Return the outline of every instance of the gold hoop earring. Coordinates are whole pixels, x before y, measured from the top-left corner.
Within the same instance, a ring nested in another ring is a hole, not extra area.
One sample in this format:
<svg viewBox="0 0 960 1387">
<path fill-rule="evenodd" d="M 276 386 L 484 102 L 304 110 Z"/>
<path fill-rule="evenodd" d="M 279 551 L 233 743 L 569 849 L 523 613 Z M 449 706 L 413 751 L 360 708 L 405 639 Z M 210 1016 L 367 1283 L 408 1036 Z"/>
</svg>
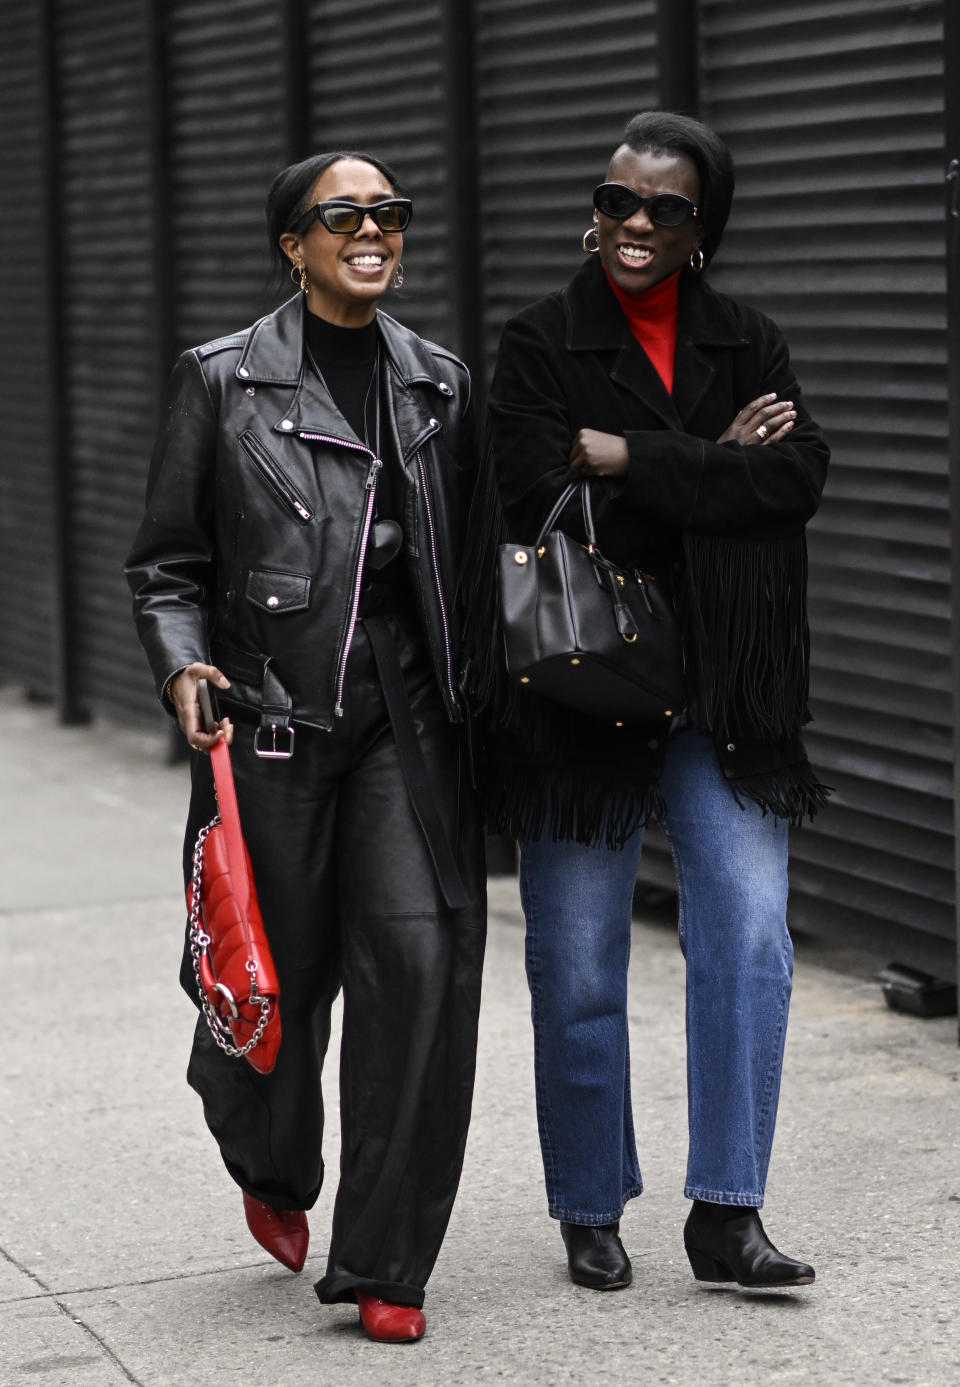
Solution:
<svg viewBox="0 0 960 1387">
<path fill-rule="evenodd" d="M 599 252 L 599 239 L 597 226 L 594 223 L 582 237 L 582 244 L 584 252 L 591 254 Z M 588 246 L 587 241 L 590 236 L 595 236 L 597 243 L 592 247 Z"/>
<path fill-rule="evenodd" d="M 402 263 L 398 263 L 391 282 L 393 288 L 398 289 L 402 288 L 404 281 L 404 273 Z"/>
<path fill-rule="evenodd" d="M 700 246 L 696 246 L 690 254 L 689 261 L 694 272 L 699 274 L 703 270 L 704 264 L 704 255 Z"/>
</svg>

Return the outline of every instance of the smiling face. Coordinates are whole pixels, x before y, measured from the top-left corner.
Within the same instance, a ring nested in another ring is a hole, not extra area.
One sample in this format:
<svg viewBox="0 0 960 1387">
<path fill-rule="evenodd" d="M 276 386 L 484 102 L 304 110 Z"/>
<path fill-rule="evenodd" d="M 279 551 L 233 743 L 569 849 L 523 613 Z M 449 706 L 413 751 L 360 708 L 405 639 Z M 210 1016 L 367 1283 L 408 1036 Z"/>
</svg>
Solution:
<svg viewBox="0 0 960 1387">
<path fill-rule="evenodd" d="M 332 233 L 317 219 L 302 234 L 284 233 L 279 243 L 294 266 L 305 268 L 309 283 L 307 308 L 330 322 L 341 326 L 361 326 L 373 319 L 377 302 L 388 287 L 402 254 L 402 232 L 383 233 L 369 215 L 355 232 L 346 235 Z M 361 204 L 374 203 L 395 196 L 395 191 L 376 168 L 362 160 L 344 159 L 332 165 L 313 183 L 304 206 L 308 208 L 321 201 L 344 199 Z"/>
<path fill-rule="evenodd" d="M 695 219 L 677 227 L 662 227 L 652 222 L 645 209 L 640 208 L 629 218 L 619 221 L 600 213 L 595 213 L 600 256 L 611 280 L 622 290 L 635 292 L 651 288 L 689 260 L 691 253 L 701 242 L 703 232 Z M 606 181 L 624 184 L 646 199 L 662 192 L 679 194 L 696 204 L 700 201 L 700 185 L 696 167 L 686 155 L 639 153 L 622 145 L 614 155 L 607 172 Z"/>
</svg>

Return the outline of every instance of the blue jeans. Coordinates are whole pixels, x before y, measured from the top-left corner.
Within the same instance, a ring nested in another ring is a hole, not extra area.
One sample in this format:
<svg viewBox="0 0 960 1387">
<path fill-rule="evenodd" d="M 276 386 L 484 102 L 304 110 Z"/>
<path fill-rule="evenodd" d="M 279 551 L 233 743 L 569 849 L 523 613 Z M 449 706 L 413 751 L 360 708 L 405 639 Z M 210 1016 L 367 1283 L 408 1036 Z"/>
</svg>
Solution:
<svg viewBox="0 0 960 1387">
<path fill-rule="evenodd" d="M 747 802 L 741 810 L 722 774 L 712 744 L 687 726 L 670 737 L 662 786 L 668 810 L 662 824 L 673 851 L 679 891 L 679 940 L 685 958 L 689 1140 L 685 1195 L 702 1201 L 758 1207 L 762 1204 L 775 1122 L 792 977 L 793 948 L 786 926 L 788 825 Z M 550 1215 L 588 1226 L 617 1221 L 627 1200 L 642 1192 L 632 1119 L 627 1014 L 627 974 L 631 936 L 631 905 L 642 840 L 640 830 L 618 850 L 544 839 L 521 844 L 520 887 L 527 927 L 526 966 L 532 1001 L 538 1119 Z"/>
</svg>

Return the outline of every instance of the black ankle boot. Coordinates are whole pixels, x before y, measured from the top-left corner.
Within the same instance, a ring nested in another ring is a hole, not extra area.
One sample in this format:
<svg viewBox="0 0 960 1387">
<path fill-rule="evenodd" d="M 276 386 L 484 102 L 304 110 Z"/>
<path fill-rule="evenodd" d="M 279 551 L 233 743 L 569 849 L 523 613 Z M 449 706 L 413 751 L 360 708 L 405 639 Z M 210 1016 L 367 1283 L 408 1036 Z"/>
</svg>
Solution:
<svg viewBox="0 0 960 1387">
<path fill-rule="evenodd" d="M 597 1226 L 578 1225 L 561 1221 L 561 1232 L 567 1251 L 569 1274 L 575 1284 L 598 1290 L 610 1290 L 630 1286 L 633 1269 L 619 1237 L 619 1223 Z"/>
<path fill-rule="evenodd" d="M 684 1228 L 684 1244 L 696 1280 L 715 1282 L 736 1282 L 743 1287 L 762 1288 L 803 1286 L 815 1281 L 815 1272 L 811 1266 L 782 1255 L 765 1234 L 757 1208 L 711 1204 L 695 1200 Z"/>
</svg>

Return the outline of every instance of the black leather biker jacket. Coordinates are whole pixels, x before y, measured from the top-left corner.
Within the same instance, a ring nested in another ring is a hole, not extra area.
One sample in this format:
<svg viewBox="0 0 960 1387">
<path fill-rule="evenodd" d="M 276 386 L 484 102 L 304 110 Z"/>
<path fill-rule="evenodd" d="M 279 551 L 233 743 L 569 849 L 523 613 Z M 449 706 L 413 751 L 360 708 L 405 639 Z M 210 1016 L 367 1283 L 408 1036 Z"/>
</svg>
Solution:
<svg viewBox="0 0 960 1387">
<path fill-rule="evenodd" d="M 302 296 L 298 295 L 246 330 L 185 352 L 176 364 L 148 478 L 146 512 L 125 566 L 139 635 L 161 694 L 171 675 L 195 660 L 216 663 L 233 682 L 220 701 L 261 715 L 266 700 L 276 721 L 297 721 L 329 731 L 341 710 L 380 463 L 338 412 L 324 383 L 304 364 Z M 386 373 L 386 421 L 401 465 L 404 547 L 412 587 L 438 681 L 451 720 L 460 721 L 458 616 L 455 599 L 457 566 L 475 469 L 467 371 L 459 360 L 382 313 L 377 313 Z"/>
</svg>

